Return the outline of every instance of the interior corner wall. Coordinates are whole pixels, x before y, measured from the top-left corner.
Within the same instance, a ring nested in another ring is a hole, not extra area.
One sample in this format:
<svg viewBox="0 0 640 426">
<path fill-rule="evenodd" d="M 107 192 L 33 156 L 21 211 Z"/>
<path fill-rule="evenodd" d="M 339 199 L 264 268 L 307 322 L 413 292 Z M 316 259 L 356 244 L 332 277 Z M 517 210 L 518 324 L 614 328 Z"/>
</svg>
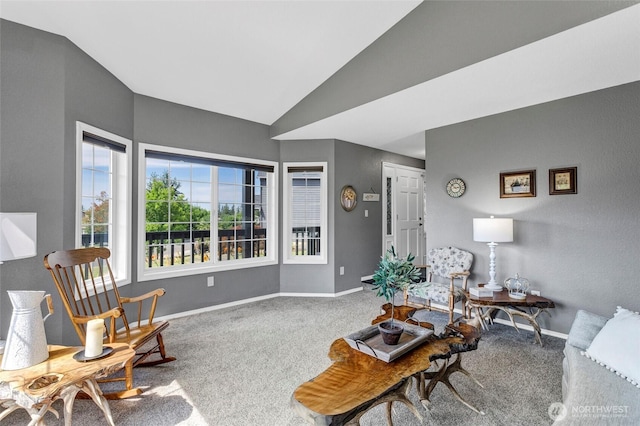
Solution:
<svg viewBox="0 0 640 426">
<path fill-rule="evenodd" d="M 362 193 L 369 192 L 382 193 L 382 163 L 387 162 L 423 169 L 425 161 L 339 140 L 335 143 L 335 181 L 334 185 L 335 217 L 333 230 L 335 238 L 335 267 L 333 271 L 335 282 L 335 292 L 338 293 L 362 286 L 360 277 L 373 275 L 382 254 L 382 194 L 379 202 L 362 202 Z M 352 185 L 356 191 L 358 199 L 355 209 L 349 212 L 343 210 L 338 200 L 341 189 L 346 185 Z M 340 275 L 340 266 L 344 266 L 344 275 Z M 369 212 L 365 218 L 365 210 Z"/>
<path fill-rule="evenodd" d="M 323 294 L 332 295 L 335 291 L 333 270 L 335 263 L 334 259 L 335 241 L 333 230 L 336 205 L 334 189 L 335 175 L 335 140 L 306 140 L 304 141 L 280 141 L 280 149 L 281 171 L 283 162 L 327 162 L 327 181 L 328 213 L 327 222 L 329 233 L 327 237 L 328 248 L 327 259 L 327 264 L 287 264 L 282 262 L 282 238 L 280 238 L 280 291 L 284 293 L 309 294 Z M 283 182 L 285 178 L 283 170 L 280 181 L 279 193 L 282 194 Z M 283 228 L 282 215 L 281 213 L 279 227 L 281 235 Z M 284 208 L 281 194 L 280 199 L 280 211 Z"/>
<path fill-rule="evenodd" d="M 50 251 L 73 248 L 75 232 L 75 121 L 80 120 L 129 138 L 133 136 L 133 93 L 92 59 L 65 38 L 8 21 L 0 20 L 0 104 L 1 112 L 0 139 L 0 204 L 4 212 L 36 212 L 38 216 L 37 257 L 7 262 L 0 267 L 0 306 L 1 324 L 0 337 L 4 337 L 8 328 L 12 309 L 5 290 L 44 290 L 52 295 L 56 311 L 45 323 L 48 341 L 52 343 L 72 344 L 78 341 L 51 278 L 43 265 L 43 257 Z"/>
<path fill-rule="evenodd" d="M 530 280 L 532 287 L 555 302 L 557 308 L 550 310 L 551 316 L 540 316 L 541 327 L 567 334 L 577 309 L 585 309 L 609 317 L 614 313 L 616 306 L 621 305 L 635 311 L 640 310 L 640 294 L 636 280 L 640 255 L 640 226 L 638 220 L 640 205 L 639 169 L 640 159 L 640 83 L 637 82 L 428 131 L 426 137 L 427 248 L 454 244 L 475 254 L 471 285 L 486 281 L 488 276 L 489 250 L 487 245 L 472 240 L 472 218 L 493 216 L 514 218 L 514 243 L 501 243 L 497 248 L 497 282 L 517 273 Z M 500 199 L 499 194 L 499 174 L 503 172 L 536 169 L 537 197 Z M 549 195 L 549 169 L 577 165 L 577 195 Z M 458 176 L 467 182 L 467 192 L 458 199 L 448 197 L 445 190 L 446 181 Z"/>
</svg>

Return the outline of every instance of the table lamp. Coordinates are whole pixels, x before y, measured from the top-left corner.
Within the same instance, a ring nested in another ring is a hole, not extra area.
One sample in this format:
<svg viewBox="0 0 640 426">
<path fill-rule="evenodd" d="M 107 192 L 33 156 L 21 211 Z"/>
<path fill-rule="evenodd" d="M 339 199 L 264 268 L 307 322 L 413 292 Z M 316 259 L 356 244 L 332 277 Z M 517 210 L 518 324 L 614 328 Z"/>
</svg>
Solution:
<svg viewBox="0 0 640 426">
<path fill-rule="evenodd" d="M 489 218 L 473 218 L 473 237 L 474 241 L 482 242 L 486 242 L 490 249 L 490 262 L 489 273 L 490 279 L 484 288 L 494 291 L 502 291 L 502 286 L 498 285 L 495 279 L 496 273 L 496 260 L 495 247 L 501 242 L 513 242 L 513 218 L 495 218 L 492 216 Z"/>
</svg>

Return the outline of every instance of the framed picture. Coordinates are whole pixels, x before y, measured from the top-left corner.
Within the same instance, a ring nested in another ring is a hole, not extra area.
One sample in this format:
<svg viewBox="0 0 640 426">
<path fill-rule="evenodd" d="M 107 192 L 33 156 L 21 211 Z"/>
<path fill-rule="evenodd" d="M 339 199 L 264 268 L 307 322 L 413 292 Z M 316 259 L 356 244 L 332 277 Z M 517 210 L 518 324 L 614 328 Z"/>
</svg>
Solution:
<svg viewBox="0 0 640 426">
<path fill-rule="evenodd" d="M 549 195 L 573 194 L 577 194 L 577 167 L 570 167 L 566 168 L 549 169 Z"/>
<path fill-rule="evenodd" d="M 343 209 L 348 212 L 352 211 L 356 207 L 357 201 L 357 194 L 354 188 L 350 185 L 345 185 L 342 189 L 340 195 L 340 202 Z"/>
<path fill-rule="evenodd" d="M 500 198 L 534 197 L 536 196 L 536 170 L 525 170 L 527 171 L 505 172 L 500 174 Z"/>
</svg>

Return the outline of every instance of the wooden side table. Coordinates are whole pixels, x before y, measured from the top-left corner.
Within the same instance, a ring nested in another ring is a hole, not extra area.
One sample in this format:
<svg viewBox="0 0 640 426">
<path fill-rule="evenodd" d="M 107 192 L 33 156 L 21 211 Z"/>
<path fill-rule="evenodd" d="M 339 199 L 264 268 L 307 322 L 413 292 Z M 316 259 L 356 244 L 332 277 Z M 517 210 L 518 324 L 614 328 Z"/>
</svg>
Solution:
<svg viewBox="0 0 640 426">
<path fill-rule="evenodd" d="M 471 295 L 465 291 L 468 307 L 475 312 L 476 316 L 479 318 L 483 328 L 487 329 L 487 321 L 492 322 L 492 315 L 495 311 L 500 310 L 506 313 L 509 317 L 515 329 L 519 331 L 513 316 L 519 316 L 526 319 L 534 329 L 535 339 L 542 347 L 541 330 L 537 322 L 538 315 L 556 306 L 552 300 L 539 296 L 528 294 L 525 299 L 517 299 L 509 297 L 508 290 L 504 289 L 499 292 L 494 292 L 492 296 L 479 298 Z"/>
<path fill-rule="evenodd" d="M 43 415 L 48 411 L 59 414 L 50 407 L 54 401 L 60 399 L 64 401 L 65 426 L 71 426 L 73 403 L 78 392 L 82 391 L 88 394 L 103 412 L 109 425 L 114 425 L 109 406 L 98 385 L 96 380 L 109 375 L 121 369 L 128 363 L 132 362 L 135 352 L 129 345 L 121 343 L 107 344 L 113 349 L 113 353 L 103 358 L 86 362 L 76 361 L 73 356 L 84 348 L 49 345 L 49 358 L 41 363 L 24 369 L 7 371 L 0 370 L 0 406 L 6 407 L 0 414 L 0 420 L 16 409 L 23 408 L 28 411 L 32 419 L 29 425 L 43 425 Z"/>
</svg>

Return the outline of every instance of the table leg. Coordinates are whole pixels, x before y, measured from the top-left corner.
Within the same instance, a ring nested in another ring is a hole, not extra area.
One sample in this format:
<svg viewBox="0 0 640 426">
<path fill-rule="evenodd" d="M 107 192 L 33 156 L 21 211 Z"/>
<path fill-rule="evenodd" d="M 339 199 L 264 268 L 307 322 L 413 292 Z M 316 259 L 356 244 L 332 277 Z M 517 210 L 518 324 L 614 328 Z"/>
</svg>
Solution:
<svg viewBox="0 0 640 426">
<path fill-rule="evenodd" d="M 541 329 L 537 321 L 537 317 L 543 312 L 547 311 L 543 308 L 536 307 L 534 312 L 529 312 L 510 306 L 492 306 L 483 312 L 481 307 L 477 306 L 473 306 L 476 311 L 476 316 L 480 316 L 481 325 L 484 330 L 488 330 L 487 321 L 490 325 L 493 322 L 492 313 L 498 310 L 505 312 L 508 316 L 515 330 L 519 333 L 520 331 L 516 322 L 514 316 L 519 316 L 527 320 L 533 329 L 534 333 L 534 338 L 542 347 L 543 345 L 541 338 Z"/>
<path fill-rule="evenodd" d="M 512 322 L 517 330 L 517 327 L 513 317 L 513 315 L 519 316 L 525 318 L 529 322 L 532 327 L 534 331 L 535 339 L 542 347 L 543 345 L 541 338 L 541 329 L 537 322 L 537 317 L 545 310 L 541 308 L 537 308 L 534 312 L 529 313 L 525 311 L 513 308 L 508 310 L 508 308 L 503 310 L 510 316 Z"/>
<path fill-rule="evenodd" d="M 374 407 L 386 402 L 386 414 L 388 425 L 393 426 L 392 417 L 392 404 L 396 401 L 404 403 L 417 418 L 422 422 L 422 417 L 413 403 L 406 395 L 411 384 L 411 378 L 407 378 L 399 387 L 396 387 L 378 399 L 375 403 L 358 413 L 353 419 L 346 423 L 346 425 L 360 425 L 359 421 L 361 417 Z"/>
<path fill-rule="evenodd" d="M 115 426 L 113 420 L 112 416 L 108 402 L 104 396 L 95 379 L 88 379 L 83 384 L 82 390 L 90 396 L 96 404 L 103 412 L 110 426 Z"/>
<path fill-rule="evenodd" d="M 73 406 L 77 393 L 81 391 L 85 392 L 103 412 L 110 426 L 114 426 L 112 415 L 107 401 L 104 397 L 95 379 L 88 379 L 83 382 L 69 386 L 62 391 L 60 395 L 64 402 L 64 408 L 65 426 L 72 426 L 72 412 Z"/>
<path fill-rule="evenodd" d="M 472 379 L 475 383 L 482 387 L 484 386 L 465 369 L 461 366 L 461 355 L 458 353 L 454 362 L 447 359 L 439 370 L 431 372 L 427 371 L 419 373 L 418 377 L 418 393 L 424 408 L 429 409 L 431 392 L 434 390 L 436 385 L 440 382 L 444 383 L 447 387 L 459 401 L 476 413 L 484 415 L 485 413 L 479 410 L 469 403 L 465 401 L 449 381 L 450 375 L 457 371 L 461 372 Z M 425 386 L 426 380 L 429 380 L 428 384 Z"/>
</svg>

